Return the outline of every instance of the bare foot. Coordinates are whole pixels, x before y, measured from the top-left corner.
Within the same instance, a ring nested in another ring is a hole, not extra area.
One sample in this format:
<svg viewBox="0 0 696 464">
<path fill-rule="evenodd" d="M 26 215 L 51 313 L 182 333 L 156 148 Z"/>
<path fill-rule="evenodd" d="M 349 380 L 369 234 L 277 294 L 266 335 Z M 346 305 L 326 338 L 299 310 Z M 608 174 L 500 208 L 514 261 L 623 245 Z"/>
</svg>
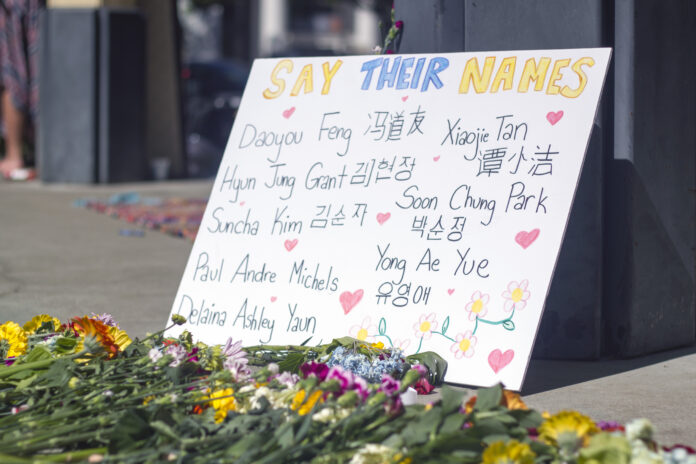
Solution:
<svg viewBox="0 0 696 464">
<path fill-rule="evenodd" d="M 24 166 L 23 162 L 21 158 L 7 157 L 0 162 L 0 173 L 4 178 L 8 178 L 12 172 L 17 169 L 23 168 Z"/>
</svg>

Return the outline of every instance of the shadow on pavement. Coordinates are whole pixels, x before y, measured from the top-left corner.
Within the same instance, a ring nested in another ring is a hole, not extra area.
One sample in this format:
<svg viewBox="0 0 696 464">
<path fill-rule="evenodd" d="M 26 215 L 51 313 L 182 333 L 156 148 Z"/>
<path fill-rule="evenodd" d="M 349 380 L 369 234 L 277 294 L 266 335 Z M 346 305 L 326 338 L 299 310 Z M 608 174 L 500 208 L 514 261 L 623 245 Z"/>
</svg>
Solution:
<svg viewBox="0 0 696 464">
<path fill-rule="evenodd" d="M 604 359 L 593 361 L 573 361 L 532 359 L 530 363 L 522 390 L 523 395 L 529 395 L 614 375 L 660 363 L 696 353 L 696 345 L 678 349 L 666 351 L 629 359 Z"/>
</svg>

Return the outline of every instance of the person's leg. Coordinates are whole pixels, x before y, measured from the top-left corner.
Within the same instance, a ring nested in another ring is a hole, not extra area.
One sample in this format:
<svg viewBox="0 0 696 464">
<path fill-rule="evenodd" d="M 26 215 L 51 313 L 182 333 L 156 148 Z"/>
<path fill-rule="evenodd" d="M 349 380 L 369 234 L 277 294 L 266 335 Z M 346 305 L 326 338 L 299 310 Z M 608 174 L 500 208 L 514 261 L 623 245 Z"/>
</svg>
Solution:
<svg viewBox="0 0 696 464">
<path fill-rule="evenodd" d="M 0 174 L 6 177 L 14 170 L 23 167 L 22 148 L 22 137 L 24 125 L 24 115 L 21 111 L 17 109 L 13 103 L 9 92 L 3 90 L 1 99 L 2 113 L 2 117 L 5 127 L 5 141 L 6 149 L 5 158 L 0 163 Z"/>
</svg>

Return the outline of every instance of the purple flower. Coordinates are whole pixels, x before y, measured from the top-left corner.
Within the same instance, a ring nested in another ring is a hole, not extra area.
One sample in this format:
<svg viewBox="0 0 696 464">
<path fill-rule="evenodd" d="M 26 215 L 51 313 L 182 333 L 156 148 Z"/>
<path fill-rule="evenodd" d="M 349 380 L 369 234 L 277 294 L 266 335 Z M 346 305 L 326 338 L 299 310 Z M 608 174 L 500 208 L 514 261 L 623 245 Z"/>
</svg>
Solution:
<svg viewBox="0 0 696 464">
<path fill-rule="evenodd" d="M 619 423 L 615 421 L 598 421 L 596 424 L 599 429 L 603 431 L 611 431 L 624 430 L 624 427 Z"/>
<path fill-rule="evenodd" d="M 191 351 L 187 355 L 187 361 L 196 362 L 199 360 L 197 354 L 199 350 L 198 347 L 193 347 Z"/>
<path fill-rule="evenodd" d="M 321 381 L 325 380 L 329 371 L 329 367 L 325 364 L 312 361 L 305 363 L 300 367 L 303 379 L 312 375 L 316 377 Z"/>
<path fill-rule="evenodd" d="M 367 382 L 363 378 L 359 376 L 354 376 L 354 382 L 353 389 L 360 397 L 364 401 L 369 395 L 369 390 Z"/>
<path fill-rule="evenodd" d="M 402 29 L 404 24 L 402 20 L 399 20 L 395 22 L 394 27 L 398 30 Z"/>
<path fill-rule="evenodd" d="M 102 313 L 104 314 L 99 315 L 93 312 L 91 314 L 91 318 L 99 321 L 105 324 L 106 325 L 113 327 L 119 327 L 118 323 L 114 320 L 113 316 L 107 313 Z"/>
<path fill-rule="evenodd" d="M 229 337 L 226 343 L 222 350 L 222 354 L 225 358 L 223 364 L 226 369 L 231 372 L 234 377 L 237 381 L 243 380 L 247 378 L 251 375 L 251 372 L 247 365 L 248 364 L 247 353 L 242 350 L 242 341 L 233 342 L 232 337 Z"/>
<path fill-rule="evenodd" d="M 381 385 L 378 391 L 383 391 L 389 398 L 397 394 L 400 388 L 400 382 L 389 375 L 385 374 L 382 378 Z"/>
<path fill-rule="evenodd" d="M 173 344 L 168 346 L 165 351 L 165 355 L 170 355 L 174 357 L 173 361 L 168 365 L 171 367 L 177 367 L 180 363 L 186 359 L 187 353 L 186 349 L 182 346 Z"/>
<path fill-rule="evenodd" d="M 417 364 L 413 366 L 412 365 L 412 369 L 417 371 L 420 375 L 421 379 L 422 378 L 428 373 L 428 369 L 424 366 L 421 364 Z"/>
<path fill-rule="evenodd" d="M 393 54 L 394 52 L 393 50 L 389 49 L 384 53 L 389 54 Z"/>
<path fill-rule="evenodd" d="M 328 372 L 326 376 L 326 380 L 334 379 L 338 380 L 341 386 L 341 396 L 347 389 L 352 389 L 354 382 L 354 377 L 352 372 L 348 371 L 337 365 L 332 367 Z"/>
<path fill-rule="evenodd" d="M 299 381 L 299 377 L 295 374 L 286 371 L 286 372 L 272 376 L 269 380 L 275 379 L 282 384 L 288 387 L 292 387 Z"/>
</svg>

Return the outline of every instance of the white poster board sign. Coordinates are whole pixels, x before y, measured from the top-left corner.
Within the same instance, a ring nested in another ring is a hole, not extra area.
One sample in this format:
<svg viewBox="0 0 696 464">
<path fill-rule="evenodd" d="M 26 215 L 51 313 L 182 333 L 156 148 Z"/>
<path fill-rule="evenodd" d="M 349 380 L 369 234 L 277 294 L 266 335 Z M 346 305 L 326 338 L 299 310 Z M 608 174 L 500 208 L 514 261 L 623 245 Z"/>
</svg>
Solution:
<svg viewBox="0 0 696 464">
<path fill-rule="evenodd" d="M 224 343 L 229 336 L 250 344 L 298 344 L 309 338 L 312 345 L 345 335 L 402 348 L 406 354 L 433 350 L 449 361 L 446 381 L 481 386 L 502 382 L 513 390 L 521 387 L 573 200 L 610 55 L 610 49 L 563 50 L 274 59 L 255 60 L 195 244 L 171 310 L 188 318 L 187 324 L 169 331 L 174 336 L 185 328 L 207 343 Z"/>
</svg>

